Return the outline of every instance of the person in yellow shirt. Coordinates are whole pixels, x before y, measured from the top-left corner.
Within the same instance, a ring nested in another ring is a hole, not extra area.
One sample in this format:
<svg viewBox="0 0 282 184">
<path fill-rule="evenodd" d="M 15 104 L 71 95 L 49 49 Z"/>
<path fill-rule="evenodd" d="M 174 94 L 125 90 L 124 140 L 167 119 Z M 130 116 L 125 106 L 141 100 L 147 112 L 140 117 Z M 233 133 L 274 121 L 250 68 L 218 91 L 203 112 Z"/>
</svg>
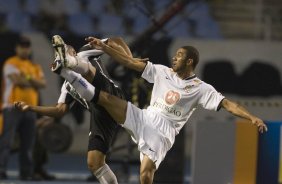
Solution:
<svg viewBox="0 0 282 184">
<path fill-rule="evenodd" d="M 2 96 L 2 104 L 3 120 L 2 133 L 0 136 L 0 180 L 8 178 L 6 172 L 10 151 L 10 147 L 13 141 L 16 132 L 18 133 L 20 142 L 19 149 L 19 165 L 20 169 L 19 172 L 21 180 L 33 180 L 33 171 L 32 152 L 35 138 L 36 128 L 35 129 L 36 114 L 32 112 L 19 112 L 13 108 L 13 102 L 21 100 L 31 105 L 38 105 L 39 97 L 38 89 L 45 87 L 45 79 L 40 65 L 33 63 L 31 59 L 31 41 L 26 37 L 20 36 L 15 48 L 16 55 L 11 57 L 6 60 L 3 67 Z"/>
</svg>

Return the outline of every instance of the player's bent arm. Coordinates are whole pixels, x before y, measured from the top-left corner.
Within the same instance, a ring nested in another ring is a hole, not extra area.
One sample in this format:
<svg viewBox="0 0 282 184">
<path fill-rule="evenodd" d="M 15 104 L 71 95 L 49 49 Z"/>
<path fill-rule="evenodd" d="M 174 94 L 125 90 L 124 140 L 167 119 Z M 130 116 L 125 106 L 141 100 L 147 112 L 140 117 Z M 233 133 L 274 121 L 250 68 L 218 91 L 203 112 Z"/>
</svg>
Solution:
<svg viewBox="0 0 282 184">
<path fill-rule="evenodd" d="M 137 70 L 135 71 L 141 72 L 145 69 L 146 65 L 146 62 L 143 62 L 149 59 L 142 59 L 129 57 L 121 53 L 105 44 L 103 44 L 103 48 L 102 46 L 103 51 L 109 55 L 116 61 L 126 67 L 130 69 Z"/>
<path fill-rule="evenodd" d="M 28 78 L 23 75 L 20 75 L 15 73 L 13 74 L 8 75 L 9 79 L 16 85 L 20 87 L 32 87 L 37 89 L 44 88 L 46 84 L 46 82 L 44 78 L 37 79 L 35 78 Z"/>
<path fill-rule="evenodd" d="M 8 77 L 12 82 L 14 85 L 24 88 L 27 87 L 31 87 L 31 85 L 27 79 L 21 75 L 16 73 L 12 73 L 14 74 L 9 74 Z"/>
<path fill-rule="evenodd" d="M 252 119 L 253 115 L 248 112 L 247 110 L 238 104 L 232 101 L 225 98 L 222 102 L 221 105 L 224 108 L 229 112 L 237 116 L 250 120 Z"/>
<path fill-rule="evenodd" d="M 130 49 L 129 48 L 125 41 L 120 37 L 112 37 L 114 38 L 110 38 L 107 43 L 107 45 L 115 49 L 121 53 L 123 53 L 129 57 L 133 57 L 133 56 Z"/>
<path fill-rule="evenodd" d="M 146 63 L 144 62 L 149 60 L 147 59 L 143 59 L 128 57 L 126 54 L 122 53 L 115 49 L 109 46 L 103 42 L 101 40 L 94 37 L 89 37 L 85 39 L 87 40 L 92 47 L 97 49 L 102 50 L 110 56 L 116 61 L 120 64 L 128 68 L 141 72 L 145 69 Z"/>
<path fill-rule="evenodd" d="M 251 121 L 252 123 L 253 124 L 259 127 L 259 131 L 262 133 L 268 130 L 267 129 L 267 128 L 263 121 L 259 118 L 251 114 L 248 110 L 236 103 L 232 101 L 225 98 L 221 103 L 221 106 L 226 109 L 226 110 L 234 115 L 244 118 Z"/>
<path fill-rule="evenodd" d="M 67 104 L 63 103 L 59 103 L 55 106 L 36 106 L 28 105 L 24 102 L 15 102 L 14 104 L 16 109 L 17 109 L 24 112 L 27 111 L 31 111 L 42 115 L 59 118 L 63 116 L 68 110 L 69 108 Z"/>
<path fill-rule="evenodd" d="M 29 81 L 34 88 L 39 89 L 44 88 L 46 85 L 46 80 L 43 78 L 35 79 L 37 78 L 31 78 Z"/>
</svg>

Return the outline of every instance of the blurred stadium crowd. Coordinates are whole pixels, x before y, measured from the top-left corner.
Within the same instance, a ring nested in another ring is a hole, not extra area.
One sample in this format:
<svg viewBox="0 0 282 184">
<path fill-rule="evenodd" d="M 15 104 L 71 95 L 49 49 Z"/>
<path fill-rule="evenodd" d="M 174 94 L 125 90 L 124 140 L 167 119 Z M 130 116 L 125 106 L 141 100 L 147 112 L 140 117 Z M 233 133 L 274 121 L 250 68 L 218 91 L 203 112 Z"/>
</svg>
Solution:
<svg viewBox="0 0 282 184">
<path fill-rule="evenodd" d="M 168 0 L 164 0 L 160 1 L 156 0 L 131 0 L 129 1 L 121 0 L 35 0 L 0 0 L 0 33 L 11 32 L 43 32 L 49 35 L 54 33 L 63 35 L 68 33 L 80 36 L 91 35 L 100 35 L 106 32 L 108 35 L 133 36 L 143 31 L 146 27 L 154 22 L 174 1 Z M 186 37 L 215 38 L 222 38 L 217 24 L 210 15 L 209 8 L 205 1 L 192 1 L 186 6 L 185 11 L 174 17 L 165 27 L 163 31 L 171 36 Z"/>
</svg>

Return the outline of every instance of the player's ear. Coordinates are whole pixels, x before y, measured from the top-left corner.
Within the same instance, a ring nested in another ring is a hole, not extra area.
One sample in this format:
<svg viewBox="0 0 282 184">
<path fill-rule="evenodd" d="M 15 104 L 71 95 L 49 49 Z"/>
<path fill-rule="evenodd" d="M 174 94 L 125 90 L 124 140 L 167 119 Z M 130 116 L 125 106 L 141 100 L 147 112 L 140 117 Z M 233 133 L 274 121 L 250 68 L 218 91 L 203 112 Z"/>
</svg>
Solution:
<svg viewBox="0 0 282 184">
<path fill-rule="evenodd" d="M 193 59 L 187 59 L 187 65 L 192 66 L 193 62 Z"/>
</svg>

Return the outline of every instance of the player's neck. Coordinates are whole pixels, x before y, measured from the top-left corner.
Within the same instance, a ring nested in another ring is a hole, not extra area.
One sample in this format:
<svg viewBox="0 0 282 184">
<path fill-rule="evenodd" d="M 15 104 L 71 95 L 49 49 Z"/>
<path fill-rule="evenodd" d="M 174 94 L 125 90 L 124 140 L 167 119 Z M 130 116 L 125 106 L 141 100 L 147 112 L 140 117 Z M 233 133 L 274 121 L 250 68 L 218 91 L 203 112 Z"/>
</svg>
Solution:
<svg viewBox="0 0 282 184">
<path fill-rule="evenodd" d="M 183 80 L 189 79 L 190 78 L 194 76 L 195 76 L 195 75 L 194 71 L 186 71 L 184 72 L 179 72 L 178 71 L 177 76 Z"/>
</svg>

